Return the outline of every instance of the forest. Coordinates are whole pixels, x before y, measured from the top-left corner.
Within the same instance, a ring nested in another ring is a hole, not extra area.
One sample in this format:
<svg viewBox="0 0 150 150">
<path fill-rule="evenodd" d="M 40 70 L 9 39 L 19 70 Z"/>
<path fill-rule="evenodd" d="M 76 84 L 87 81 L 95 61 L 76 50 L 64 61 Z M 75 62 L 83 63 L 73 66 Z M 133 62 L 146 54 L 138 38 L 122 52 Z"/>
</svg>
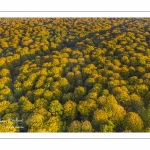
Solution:
<svg viewBox="0 0 150 150">
<path fill-rule="evenodd" d="M 0 18 L 0 132 L 150 132 L 150 18 Z"/>
</svg>

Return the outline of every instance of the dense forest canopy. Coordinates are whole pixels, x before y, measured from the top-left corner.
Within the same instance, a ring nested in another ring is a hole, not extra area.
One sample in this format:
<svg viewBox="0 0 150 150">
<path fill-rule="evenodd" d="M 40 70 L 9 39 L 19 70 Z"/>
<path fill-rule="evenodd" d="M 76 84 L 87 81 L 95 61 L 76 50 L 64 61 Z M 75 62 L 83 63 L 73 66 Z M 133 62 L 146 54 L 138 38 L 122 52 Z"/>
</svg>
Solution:
<svg viewBox="0 0 150 150">
<path fill-rule="evenodd" d="M 150 132 L 150 18 L 1 18 L 0 21 L 0 132 Z"/>
</svg>

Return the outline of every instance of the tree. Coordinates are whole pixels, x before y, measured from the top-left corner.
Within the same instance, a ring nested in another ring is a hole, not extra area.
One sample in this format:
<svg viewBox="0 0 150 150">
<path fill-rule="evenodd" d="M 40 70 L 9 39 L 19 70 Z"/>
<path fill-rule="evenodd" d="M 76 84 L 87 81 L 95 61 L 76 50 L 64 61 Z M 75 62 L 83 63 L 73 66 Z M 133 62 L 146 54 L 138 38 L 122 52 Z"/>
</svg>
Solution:
<svg viewBox="0 0 150 150">
<path fill-rule="evenodd" d="M 124 118 L 126 114 L 126 110 L 122 106 L 117 104 L 111 104 L 113 105 L 106 104 L 108 105 L 105 105 L 103 109 L 104 109 L 107 114 L 109 118 L 112 122 L 114 124 L 119 127 Z"/>
<path fill-rule="evenodd" d="M 147 94 L 148 90 L 148 86 L 144 84 L 140 84 L 142 85 L 135 85 L 135 89 L 136 93 L 140 95 L 142 97 L 143 97 Z"/>
<path fill-rule="evenodd" d="M 28 124 L 28 132 L 36 132 L 40 131 L 41 127 L 42 129 L 44 125 L 44 117 L 42 115 L 38 114 L 32 114 L 26 121 L 27 126 Z"/>
<path fill-rule="evenodd" d="M 14 92 L 16 97 L 20 97 L 21 96 L 23 92 L 22 83 L 17 81 L 17 82 L 14 83 Z"/>
<path fill-rule="evenodd" d="M 21 98 L 20 96 L 19 102 L 20 108 L 23 113 L 30 112 L 32 112 L 35 106 L 33 106 L 35 105 L 31 103 L 26 97 L 22 96 Z"/>
<path fill-rule="evenodd" d="M 80 122 L 76 120 L 74 121 L 70 124 L 70 125 L 68 129 L 68 132 L 81 132 L 81 128 L 82 126 L 81 122 Z"/>
<path fill-rule="evenodd" d="M 108 82 L 108 89 L 110 89 L 110 90 L 118 86 L 119 86 L 120 83 L 119 80 L 114 80 L 114 79 Z"/>
<path fill-rule="evenodd" d="M 70 87 L 70 85 L 66 78 L 60 78 L 59 82 L 60 84 L 61 89 L 63 93 L 67 93 Z"/>
<path fill-rule="evenodd" d="M 136 69 L 137 74 L 140 78 L 143 74 L 144 76 L 145 70 L 145 68 L 140 66 L 139 65 Z"/>
<path fill-rule="evenodd" d="M 108 120 L 108 118 L 107 114 L 104 110 L 100 109 L 96 109 L 98 110 L 94 111 L 93 120 L 93 124 L 97 132 L 97 129 L 99 132 L 100 126 L 101 125 L 105 124 Z"/>
<path fill-rule="evenodd" d="M 127 79 L 129 75 L 129 71 L 128 67 L 124 65 L 121 70 L 121 76 L 126 79 Z"/>
<path fill-rule="evenodd" d="M 73 85 L 75 80 L 74 73 L 75 72 L 68 72 L 66 77 L 70 84 Z"/>
<path fill-rule="evenodd" d="M 56 82 L 53 82 L 50 88 L 52 91 L 56 89 L 61 90 L 61 85 L 58 81 L 54 81 Z"/>
<path fill-rule="evenodd" d="M 9 107 L 10 103 L 9 101 L 3 100 L 4 101 L 0 102 L 0 114 L 1 118 L 3 114 L 4 116 L 4 113 L 7 109 Z"/>
<path fill-rule="evenodd" d="M 84 85 L 86 86 L 84 87 L 88 87 L 86 88 L 90 89 L 94 86 L 95 82 L 95 79 L 93 78 L 87 78 Z"/>
<path fill-rule="evenodd" d="M 112 121 L 108 121 L 108 122 L 100 126 L 100 132 L 114 132 L 115 128 L 115 126 L 113 122 Z"/>
<path fill-rule="evenodd" d="M 52 91 L 48 90 L 45 90 L 43 94 L 43 96 L 49 103 L 52 99 L 53 95 Z"/>
<path fill-rule="evenodd" d="M 91 92 L 96 92 L 97 94 L 97 96 L 101 94 L 103 88 L 101 84 L 97 83 L 96 83 L 90 91 Z"/>
<path fill-rule="evenodd" d="M 81 101 L 80 100 L 77 108 L 80 113 L 84 119 L 85 118 L 86 118 L 90 116 L 91 115 L 93 115 L 93 112 L 97 109 L 97 105 L 95 101 L 91 99 L 83 101 Z"/>
<path fill-rule="evenodd" d="M 115 96 L 119 104 L 125 107 L 126 108 L 130 107 L 131 105 L 131 101 L 130 97 L 127 93 L 122 91 L 120 94 L 118 94 Z"/>
<path fill-rule="evenodd" d="M 107 97 L 103 95 L 104 96 L 101 96 L 97 99 L 96 100 L 97 103 L 100 108 L 101 108 L 106 105 L 107 101 Z"/>
<path fill-rule="evenodd" d="M 126 65 L 128 66 L 130 62 L 129 58 L 127 57 L 129 56 L 124 56 L 121 58 L 121 62 Z"/>
<path fill-rule="evenodd" d="M 148 128 L 150 127 L 150 110 L 149 105 L 147 109 L 143 107 L 142 109 L 138 110 L 138 113 L 139 115 L 142 119 L 144 123 L 144 125 L 147 129 Z"/>
<path fill-rule="evenodd" d="M 97 99 L 96 98 L 97 105 L 98 103 L 99 107 L 111 106 L 115 104 L 119 104 L 118 103 L 114 96 L 110 94 L 109 95 L 105 95 L 101 96 Z"/>
<path fill-rule="evenodd" d="M 0 76 L 3 77 L 10 77 L 10 71 L 8 69 L 4 68 L 0 71 Z"/>
<path fill-rule="evenodd" d="M 7 113 L 5 114 L 10 113 L 14 113 L 19 111 L 19 104 L 16 102 L 12 103 L 10 103 L 5 111 Z M 4 106 L 3 107 L 4 109 Z"/>
<path fill-rule="evenodd" d="M 92 73 L 91 69 L 87 67 L 86 67 L 82 69 L 82 73 L 84 78 L 85 79 L 89 77 L 89 75 L 93 74 Z"/>
<path fill-rule="evenodd" d="M 141 97 L 134 93 L 130 95 L 132 104 L 133 110 L 136 112 L 144 107 L 144 104 L 141 98 Z"/>
<path fill-rule="evenodd" d="M 0 101 L 2 101 L 6 99 L 11 100 L 9 101 L 13 101 L 13 97 L 11 89 L 7 86 L 4 87 L 6 88 L 1 89 L 0 92 Z"/>
<path fill-rule="evenodd" d="M 53 82 L 53 78 L 51 77 L 47 77 L 45 83 L 44 88 L 48 90 L 50 89 L 51 85 Z"/>
<path fill-rule="evenodd" d="M 91 99 L 96 100 L 97 98 L 97 93 L 95 92 L 91 92 L 87 94 L 86 99 Z"/>
<path fill-rule="evenodd" d="M 77 114 L 77 104 L 74 102 L 70 100 L 68 101 L 64 104 L 64 118 L 67 118 L 69 121 L 72 120 L 70 121 L 74 120 Z"/>
<path fill-rule="evenodd" d="M 144 125 L 143 127 L 143 121 L 142 120 L 138 114 L 133 112 L 128 112 L 125 117 L 122 123 L 122 125 L 124 129 L 124 131 L 129 130 L 132 132 L 142 132 L 143 130 Z"/>
<path fill-rule="evenodd" d="M 80 86 L 79 86 L 75 88 L 74 93 L 75 99 L 78 103 L 78 101 L 83 99 L 83 98 L 86 94 L 86 89 L 84 87 Z"/>
<path fill-rule="evenodd" d="M 83 122 L 82 121 L 81 128 L 81 132 L 93 132 L 93 129 L 91 124 L 90 121 L 86 120 Z"/>
<path fill-rule="evenodd" d="M 118 103 L 124 107 L 125 109 L 129 109 L 127 108 L 131 107 L 132 103 L 131 105 L 131 100 L 129 94 L 127 93 L 129 93 L 128 89 L 124 86 L 120 87 L 116 87 L 112 89 L 112 93 L 115 97 Z"/>
<path fill-rule="evenodd" d="M 37 98 L 42 98 L 43 96 L 44 90 L 45 89 L 41 88 L 39 89 L 38 89 L 33 92 L 34 96 L 34 100 L 39 99 Z"/>
<path fill-rule="evenodd" d="M 6 58 L 2 58 L 4 57 L 0 58 L 0 69 L 7 67 L 6 66 Z"/>
<path fill-rule="evenodd" d="M 33 85 L 31 81 L 27 80 L 28 81 L 24 81 L 23 86 L 23 90 L 26 92 L 32 89 Z"/>
<path fill-rule="evenodd" d="M 109 91 L 106 89 L 105 88 L 102 92 L 102 95 L 107 96 L 109 95 Z"/>
<path fill-rule="evenodd" d="M 64 103 L 70 100 L 73 100 L 74 98 L 73 93 L 66 93 L 68 94 L 63 94 L 62 99 L 62 103 Z"/>
<path fill-rule="evenodd" d="M 61 58 L 60 62 L 62 66 L 62 67 L 66 67 L 68 63 L 68 58 Z"/>
<path fill-rule="evenodd" d="M 42 88 L 44 83 L 46 79 L 46 77 L 45 76 L 41 76 L 41 78 L 40 76 L 37 82 L 36 81 L 35 87 L 36 89 L 41 88 Z"/>
<path fill-rule="evenodd" d="M 36 99 L 34 103 L 35 107 L 39 108 L 43 108 L 47 109 L 48 108 L 48 104 L 47 100 L 46 100 L 43 98 L 40 98 Z"/>
<path fill-rule="evenodd" d="M 44 118 L 44 120 L 48 120 L 51 116 L 51 114 L 47 109 L 43 108 L 35 108 L 33 112 L 35 114 L 39 114 L 43 116 Z"/>
<path fill-rule="evenodd" d="M 49 111 L 50 111 L 52 115 L 56 116 L 59 115 L 57 116 L 62 116 L 63 112 L 63 105 L 62 107 L 61 102 L 60 104 L 58 100 L 53 100 L 50 104 Z"/>
<path fill-rule="evenodd" d="M 65 129 L 65 127 L 59 116 L 54 116 L 50 117 L 50 119 L 45 123 L 46 125 L 45 124 L 46 132 L 63 132 Z"/>
<path fill-rule="evenodd" d="M 53 92 L 52 90 L 53 94 L 53 99 L 52 97 L 53 100 L 58 99 L 59 101 L 62 97 L 62 93 L 61 90 L 55 89 Z"/>
</svg>

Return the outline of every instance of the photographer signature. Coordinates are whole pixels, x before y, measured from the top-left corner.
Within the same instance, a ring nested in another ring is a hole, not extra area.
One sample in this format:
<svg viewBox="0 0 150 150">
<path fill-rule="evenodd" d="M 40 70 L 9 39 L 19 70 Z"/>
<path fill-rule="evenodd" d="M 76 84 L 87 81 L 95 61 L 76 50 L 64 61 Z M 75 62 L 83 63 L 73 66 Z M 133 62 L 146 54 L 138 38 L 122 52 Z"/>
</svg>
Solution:
<svg viewBox="0 0 150 150">
<path fill-rule="evenodd" d="M 7 122 L 11 121 L 15 123 L 19 123 L 23 122 L 23 117 L 22 119 L 18 119 L 18 117 L 14 119 L 10 118 L 6 119 L 8 120 L 2 120 L 0 117 L 0 123 L 4 122 L 2 123 Z"/>
</svg>

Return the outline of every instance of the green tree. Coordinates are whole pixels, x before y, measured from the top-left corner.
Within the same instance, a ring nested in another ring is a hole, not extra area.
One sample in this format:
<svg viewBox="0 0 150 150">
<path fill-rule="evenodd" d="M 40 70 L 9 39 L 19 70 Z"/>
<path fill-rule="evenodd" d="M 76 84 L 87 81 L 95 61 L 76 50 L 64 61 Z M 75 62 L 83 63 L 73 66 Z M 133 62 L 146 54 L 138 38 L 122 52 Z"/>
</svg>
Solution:
<svg viewBox="0 0 150 150">
<path fill-rule="evenodd" d="M 34 103 L 35 107 L 39 108 L 43 108 L 47 109 L 48 104 L 47 100 L 46 100 L 43 98 L 39 98 L 37 99 L 36 99 Z"/>
<path fill-rule="evenodd" d="M 86 88 L 90 89 L 94 86 L 95 82 L 95 79 L 93 78 L 87 78 L 84 85 L 86 86 L 84 87 L 88 87 Z"/>
<path fill-rule="evenodd" d="M 73 93 L 66 93 L 68 94 L 63 94 L 62 99 L 62 103 L 64 103 L 70 100 L 73 100 L 74 98 Z"/>
<path fill-rule="evenodd" d="M 62 93 L 61 90 L 57 89 L 56 88 L 53 92 L 52 90 L 53 94 L 53 99 L 52 97 L 53 100 L 58 99 L 59 101 L 62 97 Z"/>
<path fill-rule="evenodd" d="M 75 88 L 74 93 L 75 99 L 78 103 L 78 101 L 83 99 L 86 94 L 86 89 L 84 88 L 85 87 L 79 86 Z"/>
<path fill-rule="evenodd" d="M 115 130 L 115 126 L 113 122 L 112 121 L 108 121 L 108 122 L 100 126 L 100 132 L 114 132 Z"/>
<path fill-rule="evenodd" d="M 136 112 L 144 107 L 144 104 L 141 98 L 141 97 L 134 93 L 130 95 L 132 104 L 133 110 Z"/>
<path fill-rule="evenodd" d="M 57 100 L 53 100 L 50 104 L 49 111 L 50 111 L 52 115 L 56 116 L 59 115 L 57 116 L 62 116 L 63 114 L 63 107 L 59 101 Z"/>
<path fill-rule="evenodd" d="M 148 128 L 150 127 L 150 110 L 149 105 L 147 109 L 145 108 L 143 108 L 139 110 L 138 111 L 139 116 L 141 117 L 144 123 L 144 126 Z"/>
</svg>

